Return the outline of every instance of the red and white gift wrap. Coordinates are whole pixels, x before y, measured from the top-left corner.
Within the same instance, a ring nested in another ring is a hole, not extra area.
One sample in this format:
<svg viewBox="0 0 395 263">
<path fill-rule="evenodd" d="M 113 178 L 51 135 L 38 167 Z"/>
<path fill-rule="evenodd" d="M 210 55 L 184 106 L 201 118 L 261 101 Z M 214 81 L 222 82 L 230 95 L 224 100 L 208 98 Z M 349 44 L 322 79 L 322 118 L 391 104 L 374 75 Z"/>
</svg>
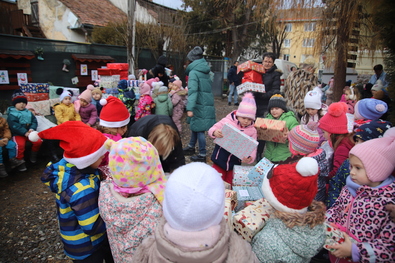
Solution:
<svg viewBox="0 0 395 263">
<path fill-rule="evenodd" d="M 262 64 L 257 63 L 252 61 L 247 61 L 237 66 L 237 72 L 238 74 L 241 70 L 243 72 L 247 72 L 252 70 L 262 74 L 265 73 L 265 70 Z"/>
<path fill-rule="evenodd" d="M 245 82 L 237 86 L 237 91 L 239 95 L 249 91 L 252 92 L 258 92 L 265 93 L 265 85 L 260 83 Z"/>
<path fill-rule="evenodd" d="M 258 136 L 258 140 L 262 140 L 275 142 L 280 143 L 285 143 L 287 140 L 287 136 L 288 130 L 285 121 L 269 119 L 265 118 L 257 118 L 254 125 L 257 129 Z"/>
<path fill-rule="evenodd" d="M 28 102 L 34 102 L 38 101 L 49 100 L 49 95 L 48 91 L 47 93 L 28 93 L 26 92 L 24 93 L 26 97 Z"/>
<path fill-rule="evenodd" d="M 229 199 L 225 199 L 224 216 L 224 218 L 226 222 L 232 231 L 233 231 L 233 225 L 232 208 L 232 201 Z"/>
<path fill-rule="evenodd" d="M 240 159 L 250 156 L 253 152 L 257 148 L 258 144 L 257 140 L 256 140 L 242 132 L 236 128 L 228 124 L 225 124 L 222 129 L 223 138 L 215 138 L 214 142 L 226 150 Z"/>
<path fill-rule="evenodd" d="M 248 82 L 259 83 L 263 83 L 262 76 L 262 74 L 258 72 L 251 70 L 253 71 L 244 72 L 242 80 L 242 83 Z"/>
<path fill-rule="evenodd" d="M 242 238 L 251 243 L 252 238 L 265 226 L 267 220 L 274 211 L 274 208 L 263 198 L 256 201 L 242 210 L 236 213 L 233 218 L 233 225 L 236 232 L 242 236 Z"/>
</svg>

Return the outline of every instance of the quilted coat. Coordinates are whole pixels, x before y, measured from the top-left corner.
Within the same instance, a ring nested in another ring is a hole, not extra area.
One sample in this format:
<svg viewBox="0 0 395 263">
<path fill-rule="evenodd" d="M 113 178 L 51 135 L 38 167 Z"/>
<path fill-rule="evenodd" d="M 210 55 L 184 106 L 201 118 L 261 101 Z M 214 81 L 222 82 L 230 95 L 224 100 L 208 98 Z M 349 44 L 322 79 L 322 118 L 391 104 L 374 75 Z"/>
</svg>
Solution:
<svg viewBox="0 0 395 263">
<path fill-rule="evenodd" d="M 327 221 L 340 225 L 346 229 L 346 233 L 357 238 L 360 242 L 353 246 L 353 262 L 354 261 L 365 263 L 372 262 L 395 262 L 395 223 L 391 219 L 389 213 L 384 207 L 387 203 L 394 203 L 395 189 L 395 178 L 391 175 L 379 186 L 372 188 L 366 185 L 362 186 L 356 184 L 348 177 L 344 188 L 335 203 L 327 212 Z M 354 254 L 358 255 L 355 259 Z"/>
<path fill-rule="evenodd" d="M 205 59 L 201 58 L 194 61 L 187 66 L 186 70 L 186 74 L 188 77 L 188 102 L 186 108 L 187 111 L 193 111 L 193 117 L 189 119 L 190 129 L 195 132 L 201 132 L 209 130 L 210 127 L 214 125 L 216 121 L 215 116 L 214 97 L 212 91 L 212 82 L 209 74 L 210 68 Z"/>
<path fill-rule="evenodd" d="M 224 220 L 221 221 L 220 239 L 211 247 L 206 247 L 199 249 L 188 249 L 175 244 L 167 239 L 164 232 L 165 219 L 163 219 L 157 227 L 153 236 L 146 238 L 136 251 L 133 262 L 144 263 L 170 262 L 187 263 L 200 263 L 204 262 L 219 263 L 237 263 L 242 262 L 255 263 L 259 262 L 254 253 L 252 252 L 250 244 L 244 240 L 228 227 Z"/>
<path fill-rule="evenodd" d="M 61 124 L 67 121 L 81 121 L 81 116 L 77 113 L 73 104 L 68 105 L 61 103 L 57 104 L 56 103 L 53 107 L 55 112 L 55 116 L 57 121 L 57 124 Z"/>
</svg>

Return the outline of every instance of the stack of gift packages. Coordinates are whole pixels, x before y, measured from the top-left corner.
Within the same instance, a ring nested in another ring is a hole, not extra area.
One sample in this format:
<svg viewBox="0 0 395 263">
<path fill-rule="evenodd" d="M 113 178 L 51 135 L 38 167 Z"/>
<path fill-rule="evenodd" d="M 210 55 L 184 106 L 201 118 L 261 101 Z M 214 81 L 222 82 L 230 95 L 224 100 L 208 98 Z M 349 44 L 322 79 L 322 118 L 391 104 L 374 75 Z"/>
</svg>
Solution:
<svg viewBox="0 0 395 263">
<path fill-rule="evenodd" d="M 20 84 L 20 88 L 27 98 L 27 100 L 32 102 L 39 101 L 48 100 L 49 98 L 49 84 L 47 83 L 27 83 L 25 84 Z"/>
<path fill-rule="evenodd" d="M 265 87 L 262 80 L 262 74 L 266 72 L 265 71 L 262 64 L 259 64 L 255 62 L 250 61 L 246 61 L 238 66 L 237 69 L 238 73 L 243 72 L 242 84 L 238 86 L 237 87 L 237 91 L 239 95 L 243 93 L 248 91 L 265 93 Z"/>
</svg>

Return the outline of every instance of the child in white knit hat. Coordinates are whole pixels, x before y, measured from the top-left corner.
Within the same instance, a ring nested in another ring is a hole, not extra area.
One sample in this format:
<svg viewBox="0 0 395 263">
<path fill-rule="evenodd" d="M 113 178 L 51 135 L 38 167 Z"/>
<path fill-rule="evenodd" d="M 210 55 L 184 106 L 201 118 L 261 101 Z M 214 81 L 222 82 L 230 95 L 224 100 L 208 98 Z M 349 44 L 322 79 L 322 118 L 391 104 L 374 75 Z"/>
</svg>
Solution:
<svg viewBox="0 0 395 263">
<path fill-rule="evenodd" d="M 246 93 L 243 98 L 237 110 L 234 110 L 225 117 L 211 127 L 208 132 L 208 135 L 213 138 L 223 138 L 222 129 L 225 124 L 229 124 L 256 140 L 257 138 L 257 132 L 254 126 L 254 122 L 256 115 L 256 104 L 252 93 Z M 226 183 L 232 184 L 233 178 L 233 169 L 234 165 L 239 165 L 243 162 L 244 163 L 250 164 L 254 162 L 256 157 L 256 149 L 250 155 L 242 160 L 231 154 L 220 146 L 216 144 L 212 154 L 211 159 L 213 162 L 213 166 L 218 172 L 222 174 L 222 178 Z"/>
<path fill-rule="evenodd" d="M 390 134 L 381 138 L 373 139 L 355 146 L 350 150 L 350 175 L 347 177 L 346 184 L 336 202 L 327 212 L 327 221 L 335 227 L 344 232 L 345 237 L 344 242 L 327 247 L 332 250 L 329 255 L 331 262 L 364 262 L 394 262 L 395 258 L 394 246 L 395 242 L 395 223 L 391 220 L 389 211 L 384 206 L 395 203 L 394 199 L 395 193 L 395 178 L 391 175 L 395 167 L 395 137 Z M 354 239 L 353 243 L 350 238 Z"/>
<path fill-rule="evenodd" d="M 57 122 L 57 124 L 61 124 L 67 121 L 81 121 L 81 117 L 74 107 L 72 99 L 73 93 L 71 90 L 61 89 L 63 88 L 57 88 L 56 93 L 61 96 L 59 97 L 60 103 L 58 103 L 53 106 L 55 115 Z"/>
<path fill-rule="evenodd" d="M 141 137 L 130 137 L 112 143 L 109 154 L 109 166 L 111 173 L 111 177 L 101 183 L 99 198 L 99 206 L 101 216 L 106 223 L 108 236 L 111 249 L 115 262 L 132 262 L 134 258 L 133 255 L 144 238 L 149 236 L 154 233 L 156 227 L 162 216 L 162 204 L 164 194 L 165 176 L 156 148 L 148 141 Z"/>
<path fill-rule="evenodd" d="M 281 164 L 274 168 L 271 174 L 264 178 L 262 186 L 262 191 L 266 199 L 275 209 L 275 211 L 268 220 L 265 226 L 259 233 L 255 235 L 251 243 L 253 250 L 256 254 L 259 260 L 264 263 L 281 262 L 287 262 L 300 263 L 309 262 L 312 257 L 318 253 L 324 244 L 325 240 L 325 205 L 321 202 L 313 200 L 317 192 L 317 175 L 319 171 L 317 162 L 312 157 L 304 157 L 296 163 L 290 164 Z"/>
<path fill-rule="evenodd" d="M 309 123 L 311 121 L 318 122 L 320 118 L 324 115 L 325 115 L 327 109 L 327 105 L 322 103 L 321 101 L 322 93 L 321 89 L 317 86 L 312 90 L 307 93 L 304 99 L 305 113 L 301 118 L 301 122 L 300 123 L 305 125 Z"/>
<path fill-rule="evenodd" d="M 249 244 L 228 227 L 223 217 L 225 201 L 225 191 L 223 182 L 215 169 L 208 165 L 200 162 L 195 162 L 183 166 L 175 170 L 169 178 L 166 184 L 163 206 L 164 217 L 157 226 L 154 235 L 146 238 L 138 248 L 134 256 L 134 262 L 144 263 L 149 262 L 227 262 L 231 263 L 242 262 L 259 262 Z"/>
</svg>

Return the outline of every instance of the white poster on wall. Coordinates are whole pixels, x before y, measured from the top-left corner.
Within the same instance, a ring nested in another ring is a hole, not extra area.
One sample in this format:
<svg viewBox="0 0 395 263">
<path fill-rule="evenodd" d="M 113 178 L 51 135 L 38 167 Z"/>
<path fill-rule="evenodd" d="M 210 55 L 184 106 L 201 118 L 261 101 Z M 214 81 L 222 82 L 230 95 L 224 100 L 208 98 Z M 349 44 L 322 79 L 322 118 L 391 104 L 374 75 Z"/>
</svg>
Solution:
<svg viewBox="0 0 395 263">
<path fill-rule="evenodd" d="M 91 80 L 94 81 L 98 80 L 98 70 L 91 70 Z"/>
<path fill-rule="evenodd" d="M 6 70 L 0 70 L 0 84 L 9 84 L 9 80 L 8 71 Z"/>
<path fill-rule="evenodd" d="M 17 78 L 19 87 L 22 84 L 27 84 L 28 82 L 27 73 L 17 73 Z"/>
<path fill-rule="evenodd" d="M 81 67 L 80 71 L 81 75 L 88 75 L 88 69 L 87 64 L 82 64 L 80 65 Z"/>
<path fill-rule="evenodd" d="M 75 78 L 74 76 L 71 80 L 73 85 L 74 83 L 74 85 L 78 84 L 79 81 L 77 76 Z"/>
</svg>

